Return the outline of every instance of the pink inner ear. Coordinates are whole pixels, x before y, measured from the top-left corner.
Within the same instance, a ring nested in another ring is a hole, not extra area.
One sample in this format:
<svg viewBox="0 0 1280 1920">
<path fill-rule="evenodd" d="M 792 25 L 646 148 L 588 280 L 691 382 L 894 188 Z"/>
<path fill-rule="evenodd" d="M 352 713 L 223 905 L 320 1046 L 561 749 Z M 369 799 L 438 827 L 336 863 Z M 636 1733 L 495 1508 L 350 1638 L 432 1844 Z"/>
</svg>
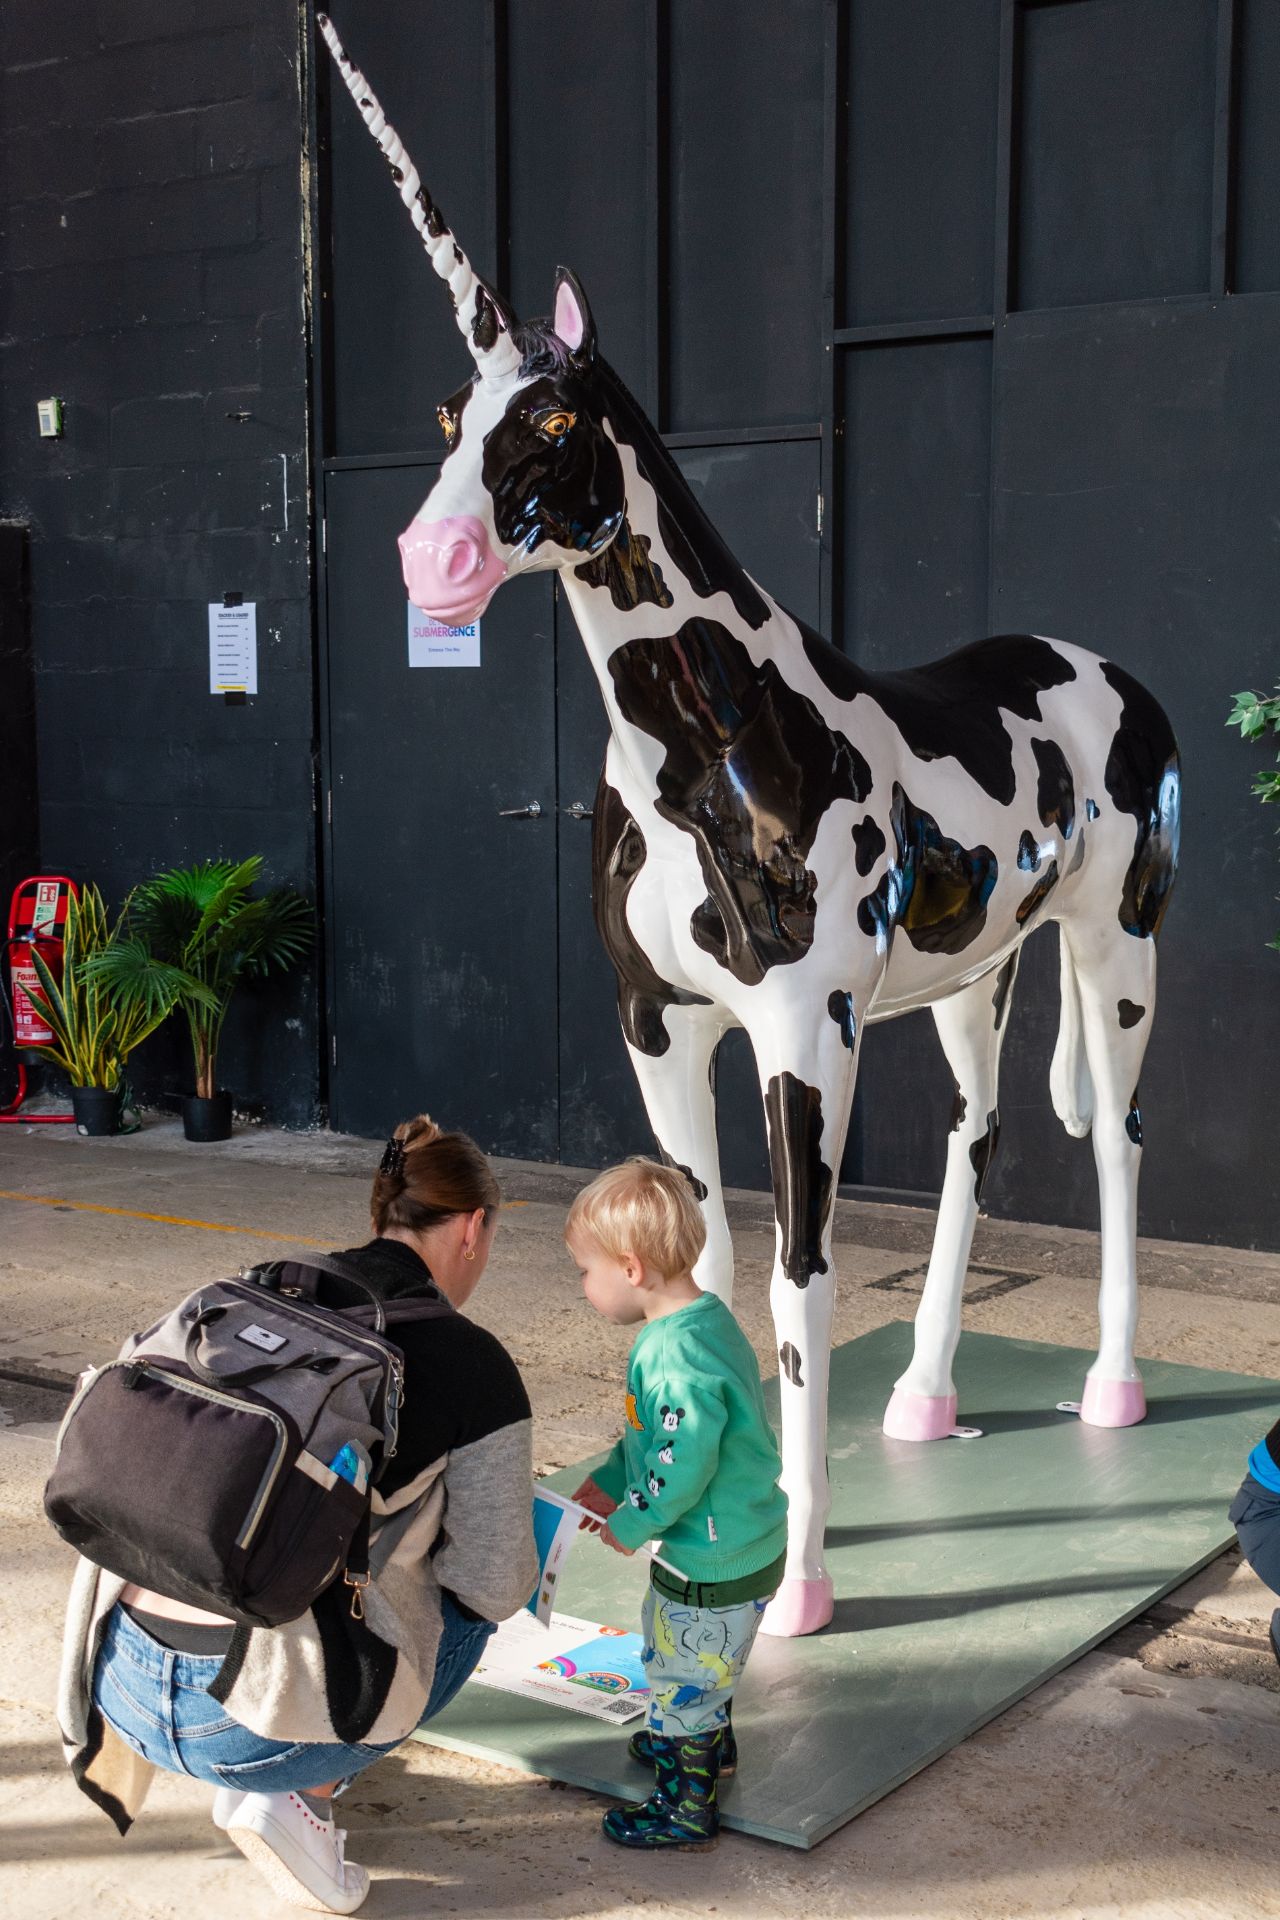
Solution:
<svg viewBox="0 0 1280 1920">
<path fill-rule="evenodd" d="M 554 317 L 554 329 L 558 337 L 572 350 L 576 350 L 582 343 L 584 326 L 582 314 L 569 282 L 561 282 L 557 290 Z"/>
</svg>

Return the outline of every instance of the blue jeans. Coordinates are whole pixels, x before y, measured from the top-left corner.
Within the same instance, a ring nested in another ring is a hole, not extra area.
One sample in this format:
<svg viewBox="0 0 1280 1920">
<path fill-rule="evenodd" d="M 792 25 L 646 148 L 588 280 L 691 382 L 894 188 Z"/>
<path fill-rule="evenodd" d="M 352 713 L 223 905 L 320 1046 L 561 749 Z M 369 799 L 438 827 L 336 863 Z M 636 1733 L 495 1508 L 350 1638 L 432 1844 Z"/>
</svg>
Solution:
<svg viewBox="0 0 1280 1920">
<path fill-rule="evenodd" d="M 1236 1528 L 1243 1555 L 1264 1583 L 1280 1596 L 1280 1494 L 1264 1486 L 1251 1474 L 1247 1474 L 1229 1510 L 1229 1519 Z"/>
<path fill-rule="evenodd" d="M 162 1647 L 118 1606 L 109 1615 L 93 1678 L 93 1700 L 120 1737 L 153 1765 L 238 1791 L 271 1793 L 304 1790 L 335 1780 L 346 1782 L 401 1743 L 291 1743 L 263 1738 L 234 1720 L 207 1691 L 222 1665 L 221 1657 L 186 1655 Z M 489 1636 L 496 1630 L 492 1622 L 467 1620 L 447 1594 L 442 1596 L 443 1624 L 432 1688 L 420 1725 L 435 1716 L 452 1700 L 476 1665 Z"/>
</svg>

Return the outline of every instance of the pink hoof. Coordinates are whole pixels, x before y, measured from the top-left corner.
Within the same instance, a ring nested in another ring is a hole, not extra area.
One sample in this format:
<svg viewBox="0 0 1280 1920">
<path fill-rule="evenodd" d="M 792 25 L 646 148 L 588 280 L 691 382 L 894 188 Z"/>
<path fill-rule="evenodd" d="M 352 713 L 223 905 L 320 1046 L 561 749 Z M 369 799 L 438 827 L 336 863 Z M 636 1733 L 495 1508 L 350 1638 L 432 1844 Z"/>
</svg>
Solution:
<svg viewBox="0 0 1280 1920">
<path fill-rule="evenodd" d="M 1088 1424 L 1112 1428 L 1124 1427 L 1139 1423 L 1144 1419 L 1147 1411 L 1144 1388 L 1141 1380 L 1114 1380 L 1098 1379 L 1089 1374 L 1086 1380 L 1079 1418 Z"/>
<path fill-rule="evenodd" d="M 956 1423 L 957 1411 L 957 1398 L 955 1394 L 943 1397 L 930 1397 L 895 1388 L 883 1418 L 883 1432 L 891 1438 L 919 1442 L 941 1439 L 949 1436 Z"/>
<path fill-rule="evenodd" d="M 834 1614 L 834 1588 L 830 1575 L 815 1579 L 786 1578 L 765 1611 L 759 1631 L 776 1637 L 797 1637 L 815 1632 L 829 1624 Z"/>
</svg>

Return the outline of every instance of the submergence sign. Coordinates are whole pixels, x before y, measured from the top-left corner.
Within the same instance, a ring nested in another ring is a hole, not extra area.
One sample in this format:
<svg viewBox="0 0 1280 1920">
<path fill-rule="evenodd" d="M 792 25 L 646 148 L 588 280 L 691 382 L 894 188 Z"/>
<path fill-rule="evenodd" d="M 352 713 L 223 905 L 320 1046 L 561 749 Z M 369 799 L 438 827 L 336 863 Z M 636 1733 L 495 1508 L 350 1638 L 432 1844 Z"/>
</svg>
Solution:
<svg viewBox="0 0 1280 1920">
<path fill-rule="evenodd" d="M 480 620 L 458 628 L 446 626 L 409 602 L 407 609 L 409 667 L 480 667 Z"/>
</svg>

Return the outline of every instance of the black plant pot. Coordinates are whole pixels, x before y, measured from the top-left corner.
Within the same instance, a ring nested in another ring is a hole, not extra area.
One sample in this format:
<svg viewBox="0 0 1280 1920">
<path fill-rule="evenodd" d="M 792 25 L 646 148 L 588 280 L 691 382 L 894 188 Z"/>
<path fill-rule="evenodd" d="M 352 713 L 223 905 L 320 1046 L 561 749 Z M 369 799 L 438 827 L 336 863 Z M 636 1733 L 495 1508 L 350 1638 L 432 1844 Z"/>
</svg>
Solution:
<svg viewBox="0 0 1280 1920">
<path fill-rule="evenodd" d="M 123 1088 L 78 1087 L 72 1086 L 71 1095 L 77 1133 L 88 1136 L 109 1136 L 120 1131 L 123 1094 Z"/>
<path fill-rule="evenodd" d="M 184 1137 L 189 1141 L 199 1143 L 210 1143 L 229 1139 L 232 1133 L 232 1095 L 224 1089 L 208 1099 L 197 1096 L 183 1096 L 182 1103 Z"/>
</svg>

